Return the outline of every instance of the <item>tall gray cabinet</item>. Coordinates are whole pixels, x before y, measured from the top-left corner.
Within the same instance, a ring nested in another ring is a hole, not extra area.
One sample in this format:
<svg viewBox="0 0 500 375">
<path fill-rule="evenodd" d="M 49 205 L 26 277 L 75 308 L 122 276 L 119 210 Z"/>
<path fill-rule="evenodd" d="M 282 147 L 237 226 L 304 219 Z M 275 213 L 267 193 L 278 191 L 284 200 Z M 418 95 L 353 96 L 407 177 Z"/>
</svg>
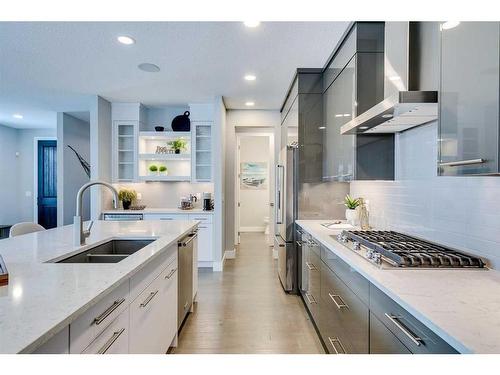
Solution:
<svg viewBox="0 0 500 375">
<path fill-rule="evenodd" d="M 500 22 L 462 22 L 457 26 L 450 29 L 441 28 L 441 67 L 439 127 L 439 155 L 438 174 L 450 176 L 484 174 L 496 174 L 500 173 L 499 156 L 499 74 L 500 52 Z"/>
</svg>

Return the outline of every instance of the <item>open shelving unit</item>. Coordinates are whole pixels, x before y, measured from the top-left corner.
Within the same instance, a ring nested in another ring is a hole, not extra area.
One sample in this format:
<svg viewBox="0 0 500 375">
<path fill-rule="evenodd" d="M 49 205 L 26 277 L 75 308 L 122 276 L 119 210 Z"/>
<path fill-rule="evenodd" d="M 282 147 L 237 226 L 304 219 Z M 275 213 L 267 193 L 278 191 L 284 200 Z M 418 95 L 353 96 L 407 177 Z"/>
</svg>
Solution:
<svg viewBox="0 0 500 375">
<path fill-rule="evenodd" d="M 169 131 L 159 132 L 143 131 L 139 133 L 138 141 L 139 145 L 138 160 L 138 178 L 142 181 L 191 181 L 191 132 L 175 132 Z M 169 148 L 168 143 L 179 138 L 185 140 L 187 144 L 185 149 L 178 154 L 172 153 L 156 153 L 157 146 Z M 150 172 L 148 168 L 152 165 L 163 166 L 167 167 L 168 174 L 159 174 Z"/>
</svg>

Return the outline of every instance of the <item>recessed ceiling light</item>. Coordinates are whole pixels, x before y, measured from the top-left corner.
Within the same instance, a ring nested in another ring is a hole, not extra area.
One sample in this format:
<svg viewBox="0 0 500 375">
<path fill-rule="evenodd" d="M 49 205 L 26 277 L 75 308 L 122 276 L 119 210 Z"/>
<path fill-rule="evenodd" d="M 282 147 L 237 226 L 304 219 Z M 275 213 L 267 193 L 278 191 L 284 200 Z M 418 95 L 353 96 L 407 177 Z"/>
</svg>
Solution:
<svg viewBox="0 0 500 375">
<path fill-rule="evenodd" d="M 448 30 L 456 27 L 461 23 L 458 21 L 446 21 L 448 22 L 444 22 L 441 26 L 442 31 L 443 30 Z"/>
<path fill-rule="evenodd" d="M 256 76 L 251 74 L 248 74 L 244 76 L 244 79 L 248 81 L 254 81 L 256 80 Z"/>
<path fill-rule="evenodd" d="M 247 27 L 254 28 L 260 25 L 260 21 L 244 21 L 244 25 Z"/>
<path fill-rule="evenodd" d="M 160 70 L 160 69 L 157 65 L 149 63 L 142 63 L 138 65 L 138 67 L 139 69 L 144 71 L 147 72 L 159 72 Z"/>
<path fill-rule="evenodd" d="M 13 114 L 13 117 L 17 119 L 23 119 L 23 115 L 19 114 L 15 113 L 17 114 Z"/>
<path fill-rule="evenodd" d="M 247 106 L 253 106 L 256 104 L 252 101 L 249 101 L 244 104 Z"/>
<path fill-rule="evenodd" d="M 132 38 L 128 36 L 120 36 L 116 39 L 121 43 L 127 45 L 131 45 L 135 43 L 135 39 Z"/>
</svg>

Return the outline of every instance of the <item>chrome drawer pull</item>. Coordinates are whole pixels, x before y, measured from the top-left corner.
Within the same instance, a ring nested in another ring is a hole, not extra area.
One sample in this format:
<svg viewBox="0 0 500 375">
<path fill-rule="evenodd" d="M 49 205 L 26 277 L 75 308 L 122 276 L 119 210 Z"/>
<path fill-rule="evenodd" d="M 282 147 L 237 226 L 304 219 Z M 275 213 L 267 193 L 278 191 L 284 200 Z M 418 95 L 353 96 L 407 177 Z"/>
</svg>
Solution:
<svg viewBox="0 0 500 375">
<path fill-rule="evenodd" d="M 309 270 L 313 271 L 317 270 L 316 266 L 314 264 L 307 262 L 305 262 L 306 265 Z"/>
<path fill-rule="evenodd" d="M 93 323 L 97 325 L 101 324 L 108 316 L 122 304 L 125 300 L 125 298 L 122 298 L 122 299 L 114 301 L 112 305 L 107 308 L 104 312 L 93 320 Z"/>
<path fill-rule="evenodd" d="M 347 353 L 343 345 L 338 337 L 333 338 L 329 337 L 328 338 L 328 339 L 336 354 L 347 354 Z M 341 350 L 341 352 L 338 351 L 335 345 L 337 342 Z"/>
<path fill-rule="evenodd" d="M 473 159 L 465 160 L 450 162 L 446 162 L 440 163 L 440 166 L 448 166 L 452 167 L 459 166 L 467 165 L 480 164 L 484 163 L 487 161 L 484 159 L 480 158 L 478 159 Z"/>
<path fill-rule="evenodd" d="M 317 302 L 313 296 L 308 293 L 305 293 L 306 299 L 308 300 L 309 304 L 316 304 Z"/>
<path fill-rule="evenodd" d="M 125 330 L 125 328 L 123 328 L 118 331 L 114 332 L 110 339 L 108 340 L 98 352 L 98 354 L 105 354 L 107 351 L 121 335 Z"/>
<path fill-rule="evenodd" d="M 339 310 L 343 308 L 345 308 L 349 309 L 349 306 L 345 303 L 340 295 L 336 295 L 329 293 L 328 294 L 329 296 L 334 303 L 337 307 Z M 337 297 L 341 302 L 340 304 L 336 301 L 335 297 Z"/>
<path fill-rule="evenodd" d="M 158 292 L 158 290 L 154 291 L 156 292 L 151 292 L 150 294 L 143 303 L 140 304 L 140 308 L 141 306 L 142 308 L 147 306 L 151 300 L 155 297 Z"/>
<path fill-rule="evenodd" d="M 168 273 L 170 274 L 166 275 L 164 279 L 170 279 L 172 276 L 177 270 L 177 268 L 173 269 Z"/>
<path fill-rule="evenodd" d="M 416 336 L 406 328 L 403 324 L 399 322 L 398 318 L 396 315 L 392 315 L 385 313 L 385 316 L 389 319 L 390 319 L 392 323 L 404 333 L 415 345 L 420 346 L 421 344 L 422 339 L 420 337 Z"/>
</svg>

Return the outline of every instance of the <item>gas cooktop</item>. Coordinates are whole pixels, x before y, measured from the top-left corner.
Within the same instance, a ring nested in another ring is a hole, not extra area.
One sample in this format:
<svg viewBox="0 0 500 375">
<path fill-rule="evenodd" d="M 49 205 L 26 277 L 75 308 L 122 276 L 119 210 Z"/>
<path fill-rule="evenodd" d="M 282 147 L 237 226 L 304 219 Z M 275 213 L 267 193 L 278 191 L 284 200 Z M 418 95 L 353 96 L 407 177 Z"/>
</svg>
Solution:
<svg viewBox="0 0 500 375">
<path fill-rule="evenodd" d="M 337 240 L 373 263 L 380 266 L 388 265 L 392 267 L 413 268 L 485 268 L 484 262 L 479 258 L 459 251 L 454 249 L 411 236 L 393 231 L 374 231 L 344 230 L 337 236 Z"/>
</svg>

